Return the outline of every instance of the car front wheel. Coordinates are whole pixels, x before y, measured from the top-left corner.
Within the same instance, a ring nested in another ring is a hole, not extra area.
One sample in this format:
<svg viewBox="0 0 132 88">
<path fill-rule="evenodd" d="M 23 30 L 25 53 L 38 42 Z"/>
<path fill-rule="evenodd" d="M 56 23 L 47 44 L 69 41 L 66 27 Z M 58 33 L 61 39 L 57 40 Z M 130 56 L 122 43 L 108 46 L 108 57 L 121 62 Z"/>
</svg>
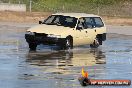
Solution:
<svg viewBox="0 0 132 88">
<path fill-rule="evenodd" d="M 37 46 L 37 44 L 33 43 L 29 43 L 29 47 L 31 51 L 35 51 Z"/>
<path fill-rule="evenodd" d="M 70 38 L 66 38 L 65 43 L 65 49 L 72 49 L 73 48 L 72 39 Z"/>
<path fill-rule="evenodd" d="M 59 44 L 60 48 L 63 49 L 68 49 L 66 50 L 71 49 L 73 48 L 73 41 L 72 37 L 67 37 L 64 42 Z"/>
</svg>

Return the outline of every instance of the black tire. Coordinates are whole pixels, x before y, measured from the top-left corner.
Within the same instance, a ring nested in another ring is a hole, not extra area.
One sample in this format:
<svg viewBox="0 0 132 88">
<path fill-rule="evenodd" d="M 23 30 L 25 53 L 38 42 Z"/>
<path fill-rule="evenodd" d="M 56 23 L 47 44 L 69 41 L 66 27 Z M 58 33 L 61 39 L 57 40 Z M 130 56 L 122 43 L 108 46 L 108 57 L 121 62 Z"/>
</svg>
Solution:
<svg viewBox="0 0 132 88">
<path fill-rule="evenodd" d="M 99 42 L 99 45 L 102 45 L 102 40 L 100 38 L 98 42 Z"/>
<path fill-rule="evenodd" d="M 100 44 L 99 45 L 99 40 L 96 38 L 93 43 L 94 44 L 90 44 L 90 47 L 93 48 L 98 48 Z"/>
<path fill-rule="evenodd" d="M 74 48 L 73 47 L 73 41 L 72 37 L 67 37 L 64 42 L 65 43 L 61 43 L 61 45 L 59 44 L 61 49 L 66 49 L 66 50 Z"/>
<path fill-rule="evenodd" d="M 66 37 L 65 44 L 65 49 L 72 49 L 73 47 L 73 42 L 71 38 L 69 36 L 67 39 Z"/>
<path fill-rule="evenodd" d="M 104 35 L 100 34 L 99 34 L 95 37 L 98 39 L 99 45 L 102 45 L 103 38 L 102 40 L 103 37 L 102 36 Z"/>
<path fill-rule="evenodd" d="M 37 44 L 33 43 L 29 43 L 30 52 L 31 51 L 35 51 L 37 46 Z"/>
</svg>

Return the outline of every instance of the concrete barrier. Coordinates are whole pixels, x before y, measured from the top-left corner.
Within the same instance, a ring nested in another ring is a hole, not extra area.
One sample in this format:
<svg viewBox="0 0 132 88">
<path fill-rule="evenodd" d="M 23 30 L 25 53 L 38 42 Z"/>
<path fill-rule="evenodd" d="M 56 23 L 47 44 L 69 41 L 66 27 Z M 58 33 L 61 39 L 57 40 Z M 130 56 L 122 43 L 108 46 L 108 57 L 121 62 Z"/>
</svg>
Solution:
<svg viewBox="0 0 132 88">
<path fill-rule="evenodd" d="M 26 9 L 26 5 L 24 4 L 14 4 L 4 3 L 0 3 L 0 11 L 21 11 L 19 12 L 24 11 L 25 13 Z"/>
</svg>

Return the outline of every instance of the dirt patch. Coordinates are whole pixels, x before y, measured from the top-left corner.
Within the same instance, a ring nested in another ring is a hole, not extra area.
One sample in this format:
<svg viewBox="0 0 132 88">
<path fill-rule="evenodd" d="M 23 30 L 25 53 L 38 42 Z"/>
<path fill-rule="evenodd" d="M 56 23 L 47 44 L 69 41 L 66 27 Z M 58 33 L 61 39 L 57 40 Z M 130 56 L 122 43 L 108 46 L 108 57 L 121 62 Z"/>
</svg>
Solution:
<svg viewBox="0 0 132 88">
<path fill-rule="evenodd" d="M 19 23 L 23 22 L 21 23 L 28 22 L 34 22 L 32 23 L 37 22 L 40 20 L 44 19 L 50 15 L 52 13 L 48 12 L 30 12 L 32 13 L 28 12 L 11 12 L 8 11 L 4 12 L 0 12 L 0 21 L 11 22 L 21 22 Z"/>
<path fill-rule="evenodd" d="M 106 24 L 109 25 L 119 25 L 123 26 L 124 25 L 132 25 L 132 18 L 128 18 L 116 17 L 109 17 L 103 16 L 103 18 Z"/>
<path fill-rule="evenodd" d="M 32 13 L 28 12 L 14 12 L 6 11 L 4 12 L 0 12 L 0 21 L 7 22 L 18 22 L 22 23 L 26 22 L 35 23 L 39 21 L 39 20 L 43 20 L 44 19 L 53 13 L 51 12 L 30 12 Z M 102 17 L 107 25 L 132 25 L 132 18 L 126 18 L 112 17 L 102 16 L 104 17 Z"/>
</svg>

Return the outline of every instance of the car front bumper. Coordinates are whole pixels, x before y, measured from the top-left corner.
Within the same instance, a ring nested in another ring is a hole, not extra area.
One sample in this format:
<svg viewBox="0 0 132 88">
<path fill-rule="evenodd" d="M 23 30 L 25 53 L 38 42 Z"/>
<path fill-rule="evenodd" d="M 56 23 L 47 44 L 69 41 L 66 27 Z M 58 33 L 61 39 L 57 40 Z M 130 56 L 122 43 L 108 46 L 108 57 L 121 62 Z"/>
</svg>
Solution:
<svg viewBox="0 0 132 88">
<path fill-rule="evenodd" d="M 34 43 L 38 45 L 41 44 L 48 45 L 59 44 L 63 44 L 65 42 L 65 38 L 60 38 L 50 37 L 42 36 L 38 36 L 27 34 L 25 34 L 25 38 L 28 43 Z"/>
</svg>

